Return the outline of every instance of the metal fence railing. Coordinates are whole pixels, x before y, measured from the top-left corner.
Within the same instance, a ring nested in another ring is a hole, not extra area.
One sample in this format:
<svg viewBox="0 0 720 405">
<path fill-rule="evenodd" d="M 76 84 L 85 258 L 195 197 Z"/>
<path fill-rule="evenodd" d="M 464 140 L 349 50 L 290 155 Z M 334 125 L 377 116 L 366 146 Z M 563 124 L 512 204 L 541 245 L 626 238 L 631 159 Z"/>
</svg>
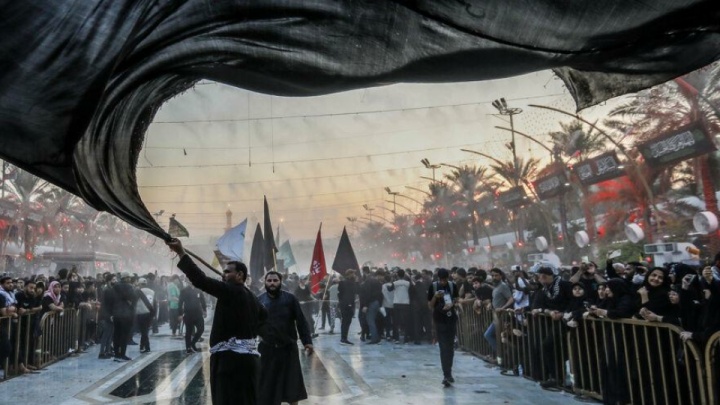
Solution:
<svg viewBox="0 0 720 405">
<path fill-rule="evenodd" d="M 544 314 L 520 316 L 511 311 L 496 314 L 497 354 L 488 353 L 490 347 L 480 342 L 493 314 L 491 310 L 483 309 L 474 314 L 468 305 L 463 312 L 458 329 L 459 341 L 462 349 L 484 356 L 495 355 L 504 374 L 522 375 L 536 381 L 552 381 L 546 387 L 565 390 L 597 399 L 607 396 L 628 404 L 670 404 L 681 403 L 704 404 L 717 403 L 720 333 L 713 336 L 707 344 L 704 355 L 695 342 L 680 340 L 681 329 L 673 325 L 628 319 L 614 320 L 588 318 L 577 322 L 577 327 L 569 327 L 561 320 L 556 321 Z"/>
</svg>

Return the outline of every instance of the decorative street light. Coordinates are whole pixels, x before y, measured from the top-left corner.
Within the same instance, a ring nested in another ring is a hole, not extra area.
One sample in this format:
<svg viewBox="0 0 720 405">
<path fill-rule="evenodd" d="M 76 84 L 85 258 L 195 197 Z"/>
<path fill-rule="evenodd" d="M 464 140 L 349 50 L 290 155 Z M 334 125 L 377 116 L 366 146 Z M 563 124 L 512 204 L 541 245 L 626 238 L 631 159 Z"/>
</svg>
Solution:
<svg viewBox="0 0 720 405">
<path fill-rule="evenodd" d="M 495 107 L 501 115 L 509 116 L 511 131 L 512 133 L 511 146 L 513 157 L 513 165 L 514 167 L 516 184 L 520 184 L 519 179 L 520 174 L 518 170 L 515 136 L 513 116 L 522 113 L 522 109 L 518 108 L 509 108 L 505 99 L 501 98 L 498 100 L 494 100 L 492 103 L 493 107 Z"/>
<path fill-rule="evenodd" d="M 420 201 L 406 195 L 402 194 L 399 192 L 393 192 L 389 187 L 385 187 L 385 191 L 389 194 L 396 196 L 395 195 L 408 199 L 420 205 L 424 204 Z M 406 186 L 405 187 L 413 189 L 411 188 L 413 187 Z M 422 193 L 422 190 L 418 190 L 421 191 Z M 414 189 L 417 190 L 419 189 Z"/>
<path fill-rule="evenodd" d="M 427 168 L 432 170 L 432 180 L 434 183 L 435 179 L 435 170 L 441 167 L 441 165 L 437 164 L 431 164 L 427 158 L 423 158 L 422 160 L 421 158 L 421 163 Z"/>
<path fill-rule="evenodd" d="M 396 196 L 400 193 L 398 192 L 393 192 L 389 187 L 385 187 L 385 191 L 390 195 L 392 195 L 393 199 L 392 201 L 393 205 L 393 214 L 395 214 L 396 208 Z"/>
</svg>

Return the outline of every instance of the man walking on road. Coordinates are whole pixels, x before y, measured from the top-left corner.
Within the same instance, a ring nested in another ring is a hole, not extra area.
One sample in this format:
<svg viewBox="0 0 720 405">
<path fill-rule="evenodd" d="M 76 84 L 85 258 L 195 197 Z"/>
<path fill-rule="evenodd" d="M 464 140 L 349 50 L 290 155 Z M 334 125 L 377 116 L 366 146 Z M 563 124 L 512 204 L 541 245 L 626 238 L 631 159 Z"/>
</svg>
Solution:
<svg viewBox="0 0 720 405">
<path fill-rule="evenodd" d="M 301 400 L 308 399 L 301 368 L 297 343 L 298 335 L 308 356 L 314 352 L 309 327 L 298 300 L 293 294 L 281 290 L 282 274 L 271 270 L 265 276 L 265 286 L 266 292 L 259 296 L 259 301 L 268 310 L 268 318 L 267 323 L 261 334 L 261 342 L 258 349 L 261 354 L 260 397 L 260 403 L 264 405 L 280 405 L 282 401 L 295 405 Z"/>
<path fill-rule="evenodd" d="M 435 324 L 438 343 L 440 351 L 441 364 L 444 378 L 441 383 L 446 387 L 450 387 L 454 380 L 452 373 L 452 369 L 454 354 L 454 342 L 456 334 L 457 316 L 455 308 L 455 304 L 458 300 L 458 289 L 454 282 L 449 281 L 449 270 L 440 268 L 437 273 L 438 281 L 432 283 L 427 295 L 428 303 L 429 308 L 433 311 L 433 317 Z"/>
</svg>

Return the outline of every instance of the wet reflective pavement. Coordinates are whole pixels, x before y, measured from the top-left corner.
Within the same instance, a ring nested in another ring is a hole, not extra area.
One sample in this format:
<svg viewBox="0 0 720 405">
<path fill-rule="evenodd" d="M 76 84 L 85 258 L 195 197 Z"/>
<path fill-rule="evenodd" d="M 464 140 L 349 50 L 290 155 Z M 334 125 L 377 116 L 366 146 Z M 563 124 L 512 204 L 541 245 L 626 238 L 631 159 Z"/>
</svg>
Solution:
<svg viewBox="0 0 720 405">
<path fill-rule="evenodd" d="M 378 345 L 367 345 L 355 340 L 355 346 L 340 346 L 338 334 L 328 335 L 319 330 L 320 336 L 315 340 L 316 354 L 309 356 L 300 354 L 309 398 L 301 404 L 366 404 L 370 405 L 411 404 L 555 404 L 573 399 L 571 394 L 544 391 L 535 383 L 522 378 L 501 375 L 498 369 L 487 367 L 485 363 L 469 354 L 456 352 L 454 367 L 455 385 L 449 389 L 442 386 L 438 347 L 429 345 L 403 345 L 384 342 Z M 0 404 L 17 404 L 51 402 L 55 404 L 166 404 L 177 405 L 210 403 L 209 384 L 209 352 L 186 355 L 183 340 L 171 336 L 166 325 L 159 334 L 151 336 L 152 354 L 139 354 L 137 346 L 129 346 L 128 351 L 133 361 L 125 363 L 97 359 L 97 346 L 92 347 L 87 353 L 60 361 L 38 374 L 22 376 L 0 384 Z M 201 348 L 207 350 L 207 344 L 200 344 Z M 356 330 L 350 336 L 357 337 Z"/>
</svg>

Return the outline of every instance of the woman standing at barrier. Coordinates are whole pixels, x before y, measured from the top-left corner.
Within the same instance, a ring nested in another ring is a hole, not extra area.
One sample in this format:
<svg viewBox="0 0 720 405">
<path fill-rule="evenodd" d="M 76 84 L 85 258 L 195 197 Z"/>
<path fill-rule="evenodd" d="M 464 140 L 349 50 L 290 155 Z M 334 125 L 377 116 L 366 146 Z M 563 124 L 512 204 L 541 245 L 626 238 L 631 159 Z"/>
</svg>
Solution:
<svg viewBox="0 0 720 405">
<path fill-rule="evenodd" d="M 625 357 L 631 355 L 626 350 L 623 340 L 621 329 L 606 328 L 608 329 L 600 329 L 606 332 L 597 338 L 605 342 L 598 346 L 598 350 L 606 352 L 601 357 L 600 371 L 601 377 L 601 385 L 603 396 L 603 404 L 620 404 L 630 403 L 628 378 L 625 365 Z M 607 287 L 605 291 L 605 298 L 596 306 L 590 306 L 589 314 L 600 318 L 619 319 L 632 317 L 636 310 L 634 298 L 628 290 L 626 282 L 620 279 L 612 279 L 607 282 Z"/>
<path fill-rule="evenodd" d="M 672 309 L 669 297 L 670 290 L 669 285 L 670 280 L 668 276 L 667 271 L 663 268 L 655 267 L 646 276 L 642 287 L 637 290 L 639 298 L 641 311 L 650 311 L 656 314 L 663 315 L 667 315 Z"/>
<path fill-rule="evenodd" d="M 61 300 L 61 285 L 59 281 L 54 281 L 50 283 L 48 290 L 44 293 L 42 301 L 42 305 L 41 316 L 48 312 L 55 312 L 62 313 L 64 310 L 64 306 Z"/>
</svg>

